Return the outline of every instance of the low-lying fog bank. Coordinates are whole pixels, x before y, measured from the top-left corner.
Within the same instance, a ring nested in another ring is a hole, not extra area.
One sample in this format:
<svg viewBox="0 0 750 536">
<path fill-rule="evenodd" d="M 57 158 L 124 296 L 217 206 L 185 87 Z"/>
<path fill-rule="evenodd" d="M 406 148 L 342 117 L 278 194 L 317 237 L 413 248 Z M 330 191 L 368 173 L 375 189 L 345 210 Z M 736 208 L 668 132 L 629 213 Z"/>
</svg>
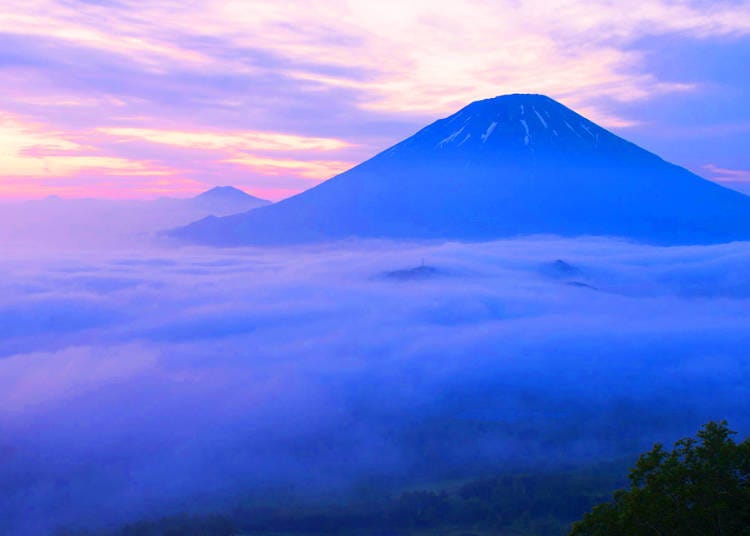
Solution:
<svg viewBox="0 0 750 536">
<path fill-rule="evenodd" d="M 0 296 L 0 533 L 42 535 L 58 525 L 93 526 L 175 511 L 220 508 L 243 496 L 281 491 L 302 496 L 343 493 L 367 481 L 406 486 L 515 468 L 557 468 L 634 453 L 658 441 L 690 434 L 705 420 L 727 418 L 740 431 L 750 430 L 750 411 L 746 408 L 750 387 L 750 245 L 742 243 L 705 247 L 655 248 L 611 240 L 535 238 L 476 244 L 423 245 L 365 242 L 318 249 L 153 250 L 149 252 L 3 256 Z"/>
</svg>

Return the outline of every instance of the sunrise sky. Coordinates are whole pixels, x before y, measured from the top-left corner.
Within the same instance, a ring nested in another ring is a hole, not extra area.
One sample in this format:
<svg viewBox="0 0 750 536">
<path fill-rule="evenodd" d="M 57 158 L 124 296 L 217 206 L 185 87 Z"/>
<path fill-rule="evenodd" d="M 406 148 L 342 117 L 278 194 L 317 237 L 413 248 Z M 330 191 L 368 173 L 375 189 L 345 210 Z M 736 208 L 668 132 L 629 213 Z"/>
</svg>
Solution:
<svg viewBox="0 0 750 536">
<path fill-rule="evenodd" d="M 572 0 L 494 1 L 389 0 L 255 1 L 4 0 L 0 17 L 0 198 L 33 198 L 53 194 L 71 197 L 96 196 L 123 198 L 191 195 L 218 184 L 231 184 L 275 201 L 327 179 L 472 101 L 510 92 L 546 93 L 615 132 L 704 176 L 750 192 L 750 1 L 585 2 Z"/>
</svg>

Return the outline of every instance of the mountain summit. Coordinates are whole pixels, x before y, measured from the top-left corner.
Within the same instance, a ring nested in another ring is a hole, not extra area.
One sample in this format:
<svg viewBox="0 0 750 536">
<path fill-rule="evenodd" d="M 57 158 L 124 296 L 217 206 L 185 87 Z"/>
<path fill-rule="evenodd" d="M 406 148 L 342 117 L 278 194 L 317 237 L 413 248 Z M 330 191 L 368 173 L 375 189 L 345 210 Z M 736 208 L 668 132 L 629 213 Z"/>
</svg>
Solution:
<svg viewBox="0 0 750 536">
<path fill-rule="evenodd" d="M 466 155 L 477 152 L 525 151 L 532 155 L 536 150 L 574 152 L 593 151 L 614 135 L 550 98 L 543 95 L 529 94 L 515 94 L 474 102 L 450 117 L 436 122 L 400 144 L 398 148 L 411 148 L 433 149 L 445 152 L 454 152 Z"/>
<path fill-rule="evenodd" d="M 284 244 L 344 239 L 348 237 L 480 240 L 534 234 L 619 236 L 652 243 L 671 244 L 708 243 L 750 239 L 750 198 L 701 178 L 617 136 L 546 96 L 515 94 L 474 102 L 450 117 L 435 122 L 409 138 L 365 162 L 309 190 L 281 202 L 246 213 L 220 218 L 208 218 L 172 232 L 177 237 L 213 245 Z"/>
<path fill-rule="evenodd" d="M 216 186 L 192 198 L 196 200 L 202 199 L 219 200 L 226 200 L 230 199 L 234 200 L 241 199 L 245 200 L 250 199 L 259 199 L 235 187 L 231 186 Z"/>
<path fill-rule="evenodd" d="M 204 208 L 223 213 L 243 212 L 258 207 L 270 204 L 269 201 L 253 196 L 237 188 L 230 186 L 216 186 L 188 200 L 190 204 L 198 208 Z"/>
</svg>

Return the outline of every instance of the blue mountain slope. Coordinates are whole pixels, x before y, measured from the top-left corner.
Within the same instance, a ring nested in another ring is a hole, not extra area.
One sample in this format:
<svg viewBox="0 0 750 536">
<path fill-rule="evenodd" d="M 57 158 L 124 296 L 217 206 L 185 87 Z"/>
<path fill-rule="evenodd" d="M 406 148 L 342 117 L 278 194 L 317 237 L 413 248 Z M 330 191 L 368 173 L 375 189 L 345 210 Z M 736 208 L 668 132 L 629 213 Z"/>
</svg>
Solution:
<svg viewBox="0 0 750 536">
<path fill-rule="evenodd" d="M 172 232 L 175 237 L 213 245 L 284 244 L 334 240 L 356 237 L 480 240 L 529 234 L 586 235 L 609 235 L 662 244 L 711 243 L 750 239 L 750 198 L 703 179 L 681 167 L 675 166 L 602 128 L 554 100 L 540 95 L 509 95 L 473 103 L 451 116 L 433 123 L 411 137 L 358 166 L 290 199 L 243 214 L 220 218 L 208 218 Z"/>
</svg>

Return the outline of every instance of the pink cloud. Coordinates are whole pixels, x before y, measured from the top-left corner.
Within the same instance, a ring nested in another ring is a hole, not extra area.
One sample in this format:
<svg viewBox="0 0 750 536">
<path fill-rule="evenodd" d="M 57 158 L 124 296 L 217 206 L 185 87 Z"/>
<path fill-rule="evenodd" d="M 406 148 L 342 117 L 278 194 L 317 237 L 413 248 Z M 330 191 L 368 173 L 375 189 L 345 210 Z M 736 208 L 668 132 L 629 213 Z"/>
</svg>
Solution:
<svg viewBox="0 0 750 536">
<path fill-rule="evenodd" d="M 400 121 L 417 125 L 450 113 L 473 100 L 513 92 L 542 92 L 578 109 L 608 128 L 636 127 L 641 120 L 610 109 L 603 102 L 631 103 L 659 96 L 696 91 L 695 83 L 663 79 L 648 69 L 645 55 L 631 44 L 654 35 L 688 34 L 696 38 L 750 36 L 750 12 L 731 3 L 698 4 L 657 0 L 636 8 L 625 2 L 585 3 L 575 0 L 477 1 L 436 4 L 428 0 L 371 2 L 298 0 L 285 3 L 216 1 L 179 7 L 160 1 L 131 5 L 9 0 L 0 23 L 0 37 L 9 41 L 4 47 L 32 60 L 5 67 L 7 87 L 3 109 L 13 112 L 11 125 L 0 122 L 0 142 L 6 147 L 0 158 L 0 196 L 34 192 L 34 183 L 57 193 L 92 188 L 90 195 L 144 196 L 157 191 L 189 192 L 198 184 L 224 183 L 238 174 L 253 191 L 294 192 L 336 173 L 388 146 L 409 130 L 402 126 L 384 130 L 377 122 Z M 136 188 L 126 179 L 121 187 L 94 188 L 96 173 L 104 183 L 109 176 L 138 178 Z M 195 150 L 195 158 L 176 158 L 174 149 Z M 11 186 L 20 177 L 30 177 L 25 187 Z M 54 187 L 48 177 L 68 179 Z"/>
<path fill-rule="evenodd" d="M 709 179 L 719 182 L 746 182 L 750 183 L 750 170 L 738 169 L 729 169 L 717 166 L 713 164 L 708 164 L 702 167 L 707 173 Z"/>
</svg>

